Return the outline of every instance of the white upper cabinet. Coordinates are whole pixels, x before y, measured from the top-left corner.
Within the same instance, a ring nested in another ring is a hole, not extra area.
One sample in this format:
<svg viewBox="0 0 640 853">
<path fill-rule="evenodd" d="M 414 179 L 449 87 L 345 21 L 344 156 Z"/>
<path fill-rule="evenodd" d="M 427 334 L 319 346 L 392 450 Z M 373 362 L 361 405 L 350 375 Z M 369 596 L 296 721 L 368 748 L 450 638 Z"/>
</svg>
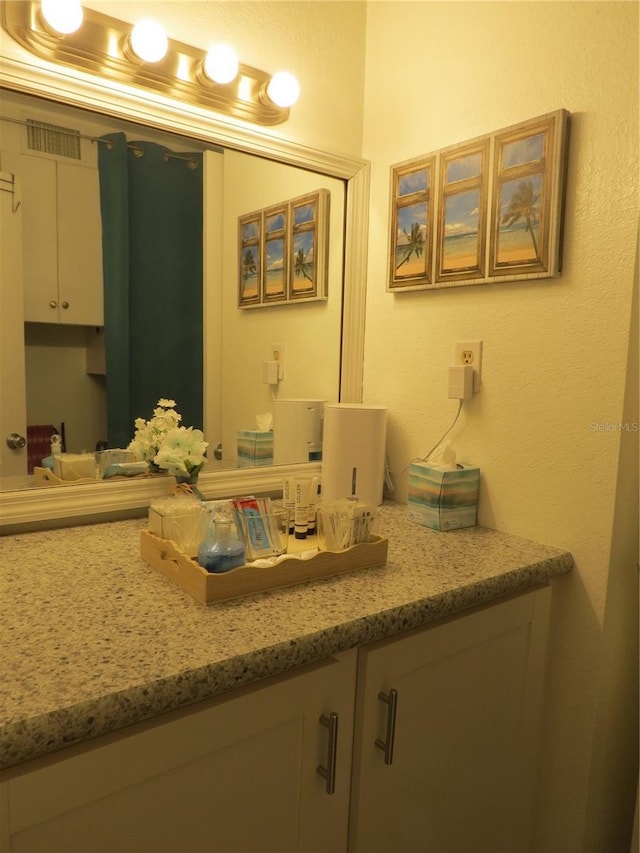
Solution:
<svg viewBox="0 0 640 853">
<path fill-rule="evenodd" d="M 23 253 L 25 321 L 100 326 L 104 324 L 102 247 L 98 169 L 37 156 L 22 155 L 20 159 L 23 205 Z"/>
</svg>

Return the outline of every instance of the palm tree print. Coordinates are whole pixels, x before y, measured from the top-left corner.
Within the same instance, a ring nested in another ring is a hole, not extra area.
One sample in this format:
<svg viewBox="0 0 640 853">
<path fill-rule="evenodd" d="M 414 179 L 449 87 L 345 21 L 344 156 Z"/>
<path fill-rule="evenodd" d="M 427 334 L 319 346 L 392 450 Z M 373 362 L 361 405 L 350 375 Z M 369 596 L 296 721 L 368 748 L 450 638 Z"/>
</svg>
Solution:
<svg viewBox="0 0 640 853">
<path fill-rule="evenodd" d="M 412 222 L 410 234 L 403 228 L 402 230 L 408 242 L 404 251 L 404 255 L 396 267 L 396 271 L 404 264 L 409 261 L 414 253 L 418 259 L 422 256 L 425 242 L 420 224 L 419 222 Z"/>
<path fill-rule="evenodd" d="M 510 226 L 524 218 L 526 225 L 526 230 L 530 233 L 535 254 L 536 260 L 540 260 L 539 251 L 534 231 L 534 225 L 538 222 L 539 214 L 539 204 L 540 194 L 534 190 L 533 181 L 522 181 L 511 197 L 507 210 L 502 219 L 502 224 Z"/>
<path fill-rule="evenodd" d="M 242 265 L 243 275 L 243 291 L 246 287 L 248 277 L 256 274 L 257 270 L 256 262 L 254 254 L 251 249 L 246 249 L 243 255 Z"/>
<path fill-rule="evenodd" d="M 299 249 L 294 258 L 294 269 L 296 277 L 302 276 L 312 282 L 313 280 L 312 276 L 308 272 L 313 266 L 312 262 L 308 262 L 306 259 L 307 253 L 305 253 L 303 249 Z"/>
</svg>

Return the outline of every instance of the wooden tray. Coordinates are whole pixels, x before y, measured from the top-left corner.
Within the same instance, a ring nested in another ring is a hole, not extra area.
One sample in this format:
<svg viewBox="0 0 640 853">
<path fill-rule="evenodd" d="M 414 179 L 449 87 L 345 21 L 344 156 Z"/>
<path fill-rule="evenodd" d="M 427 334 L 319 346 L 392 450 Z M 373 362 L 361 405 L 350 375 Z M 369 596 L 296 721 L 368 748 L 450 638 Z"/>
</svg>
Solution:
<svg viewBox="0 0 640 853">
<path fill-rule="evenodd" d="M 341 553 L 320 551 L 315 556 L 305 559 L 288 556 L 281 558 L 274 566 L 266 568 L 247 565 L 238 567 L 226 573 L 209 573 L 194 560 L 178 550 L 174 542 L 160 537 L 148 530 L 142 530 L 141 535 L 141 555 L 151 566 L 176 583 L 202 604 L 211 604 L 255 593 L 298 584 L 311 580 L 337 575 L 384 564 L 387 558 L 388 540 L 373 536 L 370 542 L 356 545 Z"/>
<path fill-rule="evenodd" d="M 122 476 L 118 475 L 104 479 L 94 478 L 80 478 L 73 480 L 64 480 L 57 476 L 54 472 L 47 468 L 43 467 L 34 467 L 33 473 L 34 479 L 34 485 L 39 487 L 52 486 L 67 486 L 87 484 L 94 484 L 100 482 L 108 482 L 111 480 L 119 481 L 136 479 L 144 477 L 151 477 L 149 473 L 143 472 L 138 474 L 126 476 Z"/>
<path fill-rule="evenodd" d="M 97 482 L 96 478 L 82 478 L 74 480 L 64 480 L 59 477 L 50 469 L 43 467 L 34 467 L 33 473 L 35 486 L 68 485 L 87 484 Z"/>
</svg>

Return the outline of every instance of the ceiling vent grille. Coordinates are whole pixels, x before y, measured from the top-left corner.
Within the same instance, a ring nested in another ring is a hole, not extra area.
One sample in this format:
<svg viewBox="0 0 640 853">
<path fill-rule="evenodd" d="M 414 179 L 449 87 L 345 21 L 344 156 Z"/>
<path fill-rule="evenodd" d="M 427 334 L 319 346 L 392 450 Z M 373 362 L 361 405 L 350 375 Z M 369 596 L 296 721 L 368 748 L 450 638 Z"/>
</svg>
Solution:
<svg viewBox="0 0 640 853">
<path fill-rule="evenodd" d="M 27 119 L 27 146 L 29 150 L 45 153 L 77 160 L 81 160 L 81 137 L 79 131 L 43 122 Z"/>
</svg>

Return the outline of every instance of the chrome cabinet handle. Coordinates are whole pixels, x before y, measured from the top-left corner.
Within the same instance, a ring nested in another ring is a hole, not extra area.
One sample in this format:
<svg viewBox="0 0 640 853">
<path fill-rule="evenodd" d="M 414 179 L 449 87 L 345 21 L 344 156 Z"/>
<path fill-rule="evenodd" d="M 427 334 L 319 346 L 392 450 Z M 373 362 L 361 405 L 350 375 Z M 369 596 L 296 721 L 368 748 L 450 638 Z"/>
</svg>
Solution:
<svg viewBox="0 0 640 853">
<path fill-rule="evenodd" d="M 55 309 L 57 306 L 57 301 L 53 300 L 52 299 L 49 303 L 50 308 Z"/>
<path fill-rule="evenodd" d="M 379 737 L 375 741 L 375 746 L 384 751 L 384 761 L 386 765 L 392 765 L 393 757 L 397 703 L 397 690 L 391 689 L 388 694 L 380 691 L 377 697 L 388 705 L 386 732 L 386 740 L 382 741 Z"/>
<path fill-rule="evenodd" d="M 67 301 L 63 301 L 62 304 L 62 308 L 64 309 L 68 309 L 69 307 L 69 302 Z"/>
<path fill-rule="evenodd" d="M 325 789 L 327 794 L 331 795 L 335 793 L 336 760 L 337 756 L 338 713 L 332 712 L 328 717 L 324 715 L 320 716 L 319 722 L 329 730 L 329 735 L 327 755 L 327 766 L 318 765 L 316 772 L 326 780 L 326 785 Z"/>
</svg>

